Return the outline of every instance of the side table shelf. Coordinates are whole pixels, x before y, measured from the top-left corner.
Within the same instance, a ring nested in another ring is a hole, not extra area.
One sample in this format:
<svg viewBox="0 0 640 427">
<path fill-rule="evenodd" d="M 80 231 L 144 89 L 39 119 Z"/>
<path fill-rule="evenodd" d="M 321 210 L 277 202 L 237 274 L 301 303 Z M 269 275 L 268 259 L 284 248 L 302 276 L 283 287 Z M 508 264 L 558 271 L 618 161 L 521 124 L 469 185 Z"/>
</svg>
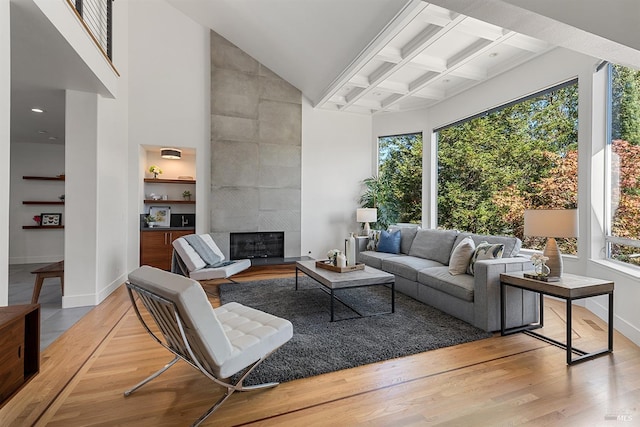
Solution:
<svg viewBox="0 0 640 427">
<path fill-rule="evenodd" d="M 40 354 L 40 304 L 35 304 L 0 307 L 0 406 L 27 382 L 39 372 Z"/>
</svg>

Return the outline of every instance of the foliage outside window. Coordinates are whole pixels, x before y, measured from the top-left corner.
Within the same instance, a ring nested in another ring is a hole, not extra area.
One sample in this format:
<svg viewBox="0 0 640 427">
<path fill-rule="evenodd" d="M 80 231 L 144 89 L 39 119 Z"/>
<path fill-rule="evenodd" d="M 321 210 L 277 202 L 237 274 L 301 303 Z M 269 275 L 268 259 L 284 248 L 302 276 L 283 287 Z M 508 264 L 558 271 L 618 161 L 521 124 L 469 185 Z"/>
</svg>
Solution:
<svg viewBox="0 0 640 427">
<path fill-rule="evenodd" d="M 575 81 L 482 115 L 438 131 L 438 191 L 437 202 L 439 227 L 483 234 L 514 235 L 522 239 L 525 248 L 542 249 L 546 239 L 523 236 L 524 225 L 523 218 L 525 209 L 546 208 L 577 208 L 578 128 L 578 85 Z M 577 239 L 557 239 L 562 253 L 577 254 Z"/>
<path fill-rule="evenodd" d="M 380 137 L 378 141 L 378 175 L 364 180 L 366 189 L 360 201 L 362 207 L 378 207 L 378 221 L 374 227 L 379 228 L 385 228 L 394 223 L 421 223 L 422 209 L 422 156 L 423 142 L 421 133 Z"/>
<path fill-rule="evenodd" d="M 607 253 L 610 258 L 640 266 L 640 72 L 618 65 L 610 65 L 610 92 L 609 126 L 611 130 L 610 145 L 610 183 L 609 198 L 610 202 L 609 231 L 607 238 Z"/>
</svg>

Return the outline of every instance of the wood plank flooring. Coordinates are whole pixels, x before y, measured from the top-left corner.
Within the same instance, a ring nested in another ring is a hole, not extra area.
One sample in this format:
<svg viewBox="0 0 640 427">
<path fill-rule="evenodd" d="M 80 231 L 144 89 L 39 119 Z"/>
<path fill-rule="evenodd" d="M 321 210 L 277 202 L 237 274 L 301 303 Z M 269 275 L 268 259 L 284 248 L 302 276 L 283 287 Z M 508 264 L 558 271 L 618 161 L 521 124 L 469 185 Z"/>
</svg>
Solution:
<svg viewBox="0 0 640 427">
<path fill-rule="evenodd" d="M 503 337 L 497 335 L 488 339 L 281 384 L 274 389 L 235 394 L 203 425 L 298 426 L 495 426 L 518 425 L 581 426 L 640 425 L 640 348 L 619 334 L 614 337 L 614 354 L 567 367 L 564 350 L 522 334 Z M 123 397 L 123 391 L 160 368 L 173 357 L 150 339 L 139 324 L 130 306 L 125 289 L 121 287 L 43 352 L 41 373 L 0 410 L 0 426 L 188 426 L 221 395 L 222 390 L 183 362 L 179 362 L 168 371 L 127 398 Z M 588 311 L 575 306 L 573 339 L 576 346 L 588 351 L 606 347 L 606 324 Z M 548 299 L 545 304 L 545 333 L 564 342 L 564 302 Z M 244 281 L 293 275 L 291 268 L 250 269 L 236 280 Z M 213 305 L 218 305 L 217 281 L 203 283 Z"/>
</svg>

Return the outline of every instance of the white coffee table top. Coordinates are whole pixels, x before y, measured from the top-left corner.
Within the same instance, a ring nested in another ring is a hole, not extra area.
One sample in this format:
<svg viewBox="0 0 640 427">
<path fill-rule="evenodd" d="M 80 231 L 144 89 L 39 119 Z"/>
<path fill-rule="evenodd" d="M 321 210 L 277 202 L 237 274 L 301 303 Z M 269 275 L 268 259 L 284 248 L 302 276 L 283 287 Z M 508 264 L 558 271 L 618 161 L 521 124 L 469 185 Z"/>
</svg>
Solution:
<svg viewBox="0 0 640 427">
<path fill-rule="evenodd" d="M 328 288 L 335 289 L 373 285 L 390 284 L 395 283 L 395 275 L 367 266 L 362 270 L 340 273 L 316 267 L 314 259 L 309 261 L 296 261 L 296 267 Z"/>
</svg>

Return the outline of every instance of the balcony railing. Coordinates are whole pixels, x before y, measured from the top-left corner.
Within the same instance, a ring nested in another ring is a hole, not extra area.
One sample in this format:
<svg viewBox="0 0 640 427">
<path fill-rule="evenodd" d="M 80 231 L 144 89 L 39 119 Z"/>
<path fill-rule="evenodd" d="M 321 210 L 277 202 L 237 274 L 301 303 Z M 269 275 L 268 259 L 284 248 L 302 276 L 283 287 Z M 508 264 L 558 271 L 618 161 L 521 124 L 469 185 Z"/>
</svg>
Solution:
<svg viewBox="0 0 640 427">
<path fill-rule="evenodd" d="M 74 6 L 84 24 L 101 50 L 105 53 L 109 60 L 112 60 L 113 49 L 112 44 L 112 6 L 113 0 L 75 0 Z"/>
</svg>

